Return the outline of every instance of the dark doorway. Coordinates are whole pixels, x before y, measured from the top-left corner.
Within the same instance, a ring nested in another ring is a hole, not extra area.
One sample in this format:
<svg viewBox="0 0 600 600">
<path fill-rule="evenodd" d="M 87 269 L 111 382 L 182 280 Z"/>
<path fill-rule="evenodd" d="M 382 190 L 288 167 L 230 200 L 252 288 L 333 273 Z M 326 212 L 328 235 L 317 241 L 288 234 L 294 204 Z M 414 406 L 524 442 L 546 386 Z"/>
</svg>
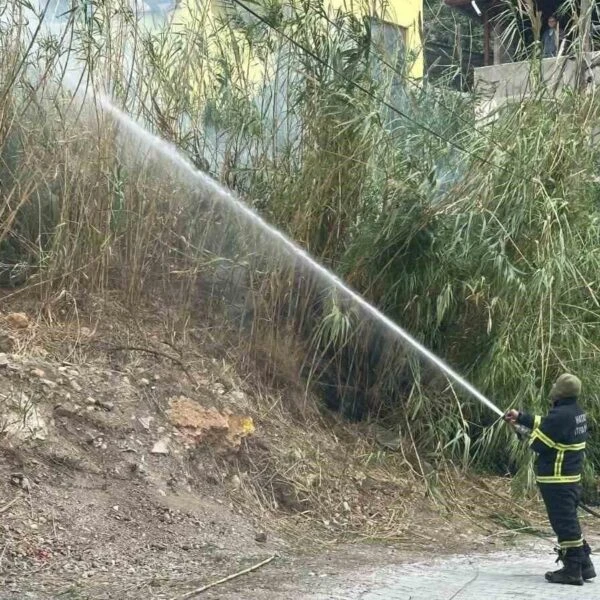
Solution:
<svg viewBox="0 0 600 600">
<path fill-rule="evenodd" d="M 574 42 L 573 24 L 571 20 L 573 16 L 571 11 L 567 9 L 570 3 L 565 0 L 537 0 L 537 7 L 542 13 L 542 32 L 548 27 L 547 23 L 550 16 L 554 14 L 558 19 L 560 28 L 565 34 L 568 46 Z M 592 41 L 592 45 L 596 50 L 600 47 L 598 43 L 598 34 L 600 31 L 600 6 L 598 2 L 592 0 L 591 31 Z"/>
<path fill-rule="evenodd" d="M 548 20 L 550 16 L 555 15 L 558 21 L 560 30 L 563 34 L 566 41 L 566 46 L 565 51 L 568 51 L 574 41 L 574 36 L 572 18 L 572 11 L 566 9 L 570 3 L 563 0 L 537 0 L 536 7 L 542 16 L 540 36 L 548 29 Z M 531 20 L 524 15 L 519 25 L 521 30 L 521 34 L 526 47 L 530 47 L 534 40 L 534 35 Z M 595 6 L 594 13 L 592 17 L 592 23 L 598 23 L 600 14 L 598 6 Z"/>
</svg>

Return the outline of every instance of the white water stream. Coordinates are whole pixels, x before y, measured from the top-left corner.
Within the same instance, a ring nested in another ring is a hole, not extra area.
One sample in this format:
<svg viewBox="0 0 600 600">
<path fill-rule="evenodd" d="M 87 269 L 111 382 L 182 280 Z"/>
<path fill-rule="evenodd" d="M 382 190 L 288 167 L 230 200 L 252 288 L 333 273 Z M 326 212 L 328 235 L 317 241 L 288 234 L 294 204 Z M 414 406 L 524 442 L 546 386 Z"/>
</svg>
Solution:
<svg viewBox="0 0 600 600">
<path fill-rule="evenodd" d="M 477 389 L 448 365 L 419 342 L 401 327 L 386 316 L 317 261 L 280 231 L 263 220 L 258 214 L 209 176 L 195 168 L 175 147 L 151 133 L 114 105 L 110 98 L 100 94 L 97 99 L 105 112 L 111 115 L 123 129 L 140 142 L 139 150 L 142 154 L 153 150 L 173 166 L 179 169 L 206 192 L 215 196 L 248 223 L 256 227 L 274 241 L 297 257 L 326 283 L 333 286 L 363 309 L 373 319 L 409 345 L 443 372 L 451 379 L 496 414 L 502 416 L 503 412 Z"/>
</svg>

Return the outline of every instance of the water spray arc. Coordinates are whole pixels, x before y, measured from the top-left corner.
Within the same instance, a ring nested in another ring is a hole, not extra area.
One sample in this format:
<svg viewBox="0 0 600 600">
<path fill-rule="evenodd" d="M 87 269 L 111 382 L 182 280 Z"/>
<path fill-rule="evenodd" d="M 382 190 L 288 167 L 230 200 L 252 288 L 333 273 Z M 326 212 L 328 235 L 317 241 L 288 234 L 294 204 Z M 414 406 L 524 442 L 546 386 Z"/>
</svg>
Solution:
<svg viewBox="0 0 600 600">
<path fill-rule="evenodd" d="M 197 181 L 202 188 L 214 194 L 229 208 L 255 226 L 272 240 L 278 242 L 294 256 L 302 261 L 325 282 L 335 288 L 358 305 L 375 321 L 382 325 L 395 336 L 404 342 L 441 371 L 451 380 L 498 416 L 502 417 L 505 413 L 463 377 L 401 327 L 371 304 L 334 274 L 318 262 L 303 249 L 279 230 L 269 224 L 230 191 L 222 186 L 208 175 L 197 169 L 176 147 L 150 132 L 115 105 L 107 94 L 93 94 L 97 102 L 124 130 L 141 142 L 138 148 L 142 151 L 143 146 L 158 153 L 173 166 L 181 170 L 191 179 Z M 62 84 L 76 96 L 81 95 L 78 76 L 65 72 Z M 48 23 L 44 23 L 46 13 L 45 9 L 38 22 L 38 30 L 43 25 L 48 29 Z M 80 75 L 81 67 L 76 64 L 72 69 Z M 86 102 L 85 96 L 81 101 Z"/>
<path fill-rule="evenodd" d="M 335 275 L 319 263 L 300 247 L 279 230 L 270 225 L 249 207 L 205 173 L 201 172 L 178 151 L 175 147 L 146 130 L 123 111 L 116 107 L 107 95 L 99 95 L 98 100 L 105 112 L 109 114 L 127 131 L 145 144 L 149 150 L 154 150 L 176 167 L 183 170 L 187 175 L 195 180 L 206 190 L 216 195 L 223 203 L 257 227 L 271 239 L 280 243 L 295 256 L 301 260 L 326 282 L 334 287 L 360 306 L 368 315 L 410 346 L 431 363 L 441 370 L 449 378 L 498 416 L 503 416 L 503 411 L 499 408 L 464 378 L 402 328 L 372 305 Z"/>
</svg>

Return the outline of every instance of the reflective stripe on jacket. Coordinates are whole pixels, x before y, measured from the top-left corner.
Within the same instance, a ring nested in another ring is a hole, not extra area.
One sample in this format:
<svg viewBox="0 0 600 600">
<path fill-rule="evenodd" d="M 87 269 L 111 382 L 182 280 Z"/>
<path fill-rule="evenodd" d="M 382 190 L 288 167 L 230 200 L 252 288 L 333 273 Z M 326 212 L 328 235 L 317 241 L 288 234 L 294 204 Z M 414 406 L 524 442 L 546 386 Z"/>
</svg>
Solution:
<svg viewBox="0 0 600 600">
<path fill-rule="evenodd" d="M 588 434 L 586 414 L 577 403 L 577 398 L 568 398 L 556 401 L 553 407 L 546 417 L 535 416 L 520 412 L 517 422 L 532 430 L 530 442 L 531 449 L 537 454 L 536 465 L 537 483 L 575 483 L 580 481 L 584 454 Z"/>
</svg>

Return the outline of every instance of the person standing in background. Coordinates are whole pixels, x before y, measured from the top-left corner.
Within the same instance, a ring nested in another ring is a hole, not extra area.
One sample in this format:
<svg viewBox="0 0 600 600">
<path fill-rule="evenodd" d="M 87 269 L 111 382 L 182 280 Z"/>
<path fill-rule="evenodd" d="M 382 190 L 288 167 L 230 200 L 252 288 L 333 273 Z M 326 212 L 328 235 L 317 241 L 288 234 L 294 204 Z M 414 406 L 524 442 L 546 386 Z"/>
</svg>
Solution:
<svg viewBox="0 0 600 600">
<path fill-rule="evenodd" d="M 560 26 L 557 17 L 553 14 L 548 19 L 548 28 L 542 33 L 542 42 L 543 58 L 547 58 L 556 57 L 558 54 L 560 42 L 562 41 L 562 36 L 560 32 Z"/>
</svg>

